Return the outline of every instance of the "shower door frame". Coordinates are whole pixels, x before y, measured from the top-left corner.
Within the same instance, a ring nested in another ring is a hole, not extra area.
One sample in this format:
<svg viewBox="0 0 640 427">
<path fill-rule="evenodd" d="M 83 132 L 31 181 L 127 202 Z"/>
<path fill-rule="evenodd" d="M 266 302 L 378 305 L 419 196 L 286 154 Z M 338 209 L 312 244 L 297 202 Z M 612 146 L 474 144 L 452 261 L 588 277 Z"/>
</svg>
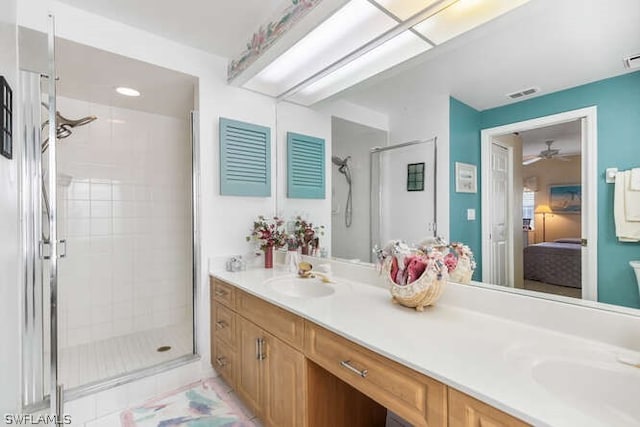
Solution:
<svg viewBox="0 0 640 427">
<path fill-rule="evenodd" d="M 382 191 L 382 181 L 378 175 L 378 184 L 374 189 L 374 168 L 377 168 L 379 176 L 381 169 L 380 163 L 382 158 L 379 154 L 388 151 L 422 144 L 433 143 L 434 166 L 433 171 L 433 180 L 434 184 L 433 197 L 434 213 L 433 222 L 429 224 L 434 237 L 437 237 L 438 230 L 437 229 L 437 136 L 422 140 L 417 140 L 381 147 L 375 147 L 370 150 L 370 178 L 371 186 L 370 203 L 372 207 L 370 210 L 370 223 L 369 244 L 372 255 L 374 250 L 374 235 L 376 240 L 380 241 L 381 236 L 380 221 L 382 217 L 382 203 L 380 202 Z M 377 165 L 374 161 L 374 155 L 378 155 L 378 160 Z M 374 203 L 374 199 L 378 201 L 376 204 L 377 209 L 373 209 Z M 381 245 L 386 242 L 380 242 Z"/>
<path fill-rule="evenodd" d="M 20 192 L 22 212 L 21 232 L 23 264 L 22 386 L 21 395 L 23 410 L 32 412 L 50 408 L 52 414 L 61 414 L 63 403 L 173 369 L 200 360 L 197 321 L 199 314 L 199 287 L 201 272 L 200 197 L 200 170 L 199 115 L 197 111 L 190 111 L 191 168 L 192 248 L 192 345 L 191 354 L 185 354 L 174 359 L 113 377 L 84 384 L 64 392 L 58 385 L 57 282 L 57 260 L 59 256 L 57 244 L 48 244 L 50 295 L 43 295 L 44 277 L 41 282 L 35 277 L 43 272 L 42 257 L 44 253 L 41 241 L 42 220 L 41 183 L 42 178 L 41 157 L 38 151 L 42 134 L 41 123 L 35 123 L 35 119 L 40 117 L 40 98 L 37 107 L 30 105 L 30 114 L 34 114 L 34 121 L 29 129 L 24 122 Z M 49 144 L 49 176 L 48 185 L 50 214 L 49 219 L 50 232 L 49 241 L 56 242 L 58 237 L 56 219 L 57 183 L 56 142 Z M 50 304 L 50 362 L 51 368 L 49 390 L 45 390 L 44 371 L 45 363 L 44 356 L 45 338 L 43 333 L 44 317 L 44 304 L 48 297 Z M 55 78 L 49 78 L 49 123 L 48 136 L 50 141 L 56 141 L 56 95 Z M 55 18 L 50 15 L 48 46 L 48 75 L 40 74 L 41 78 L 55 75 Z M 27 358 L 29 352 L 40 352 L 38 357 L 32 357 L 33 353 Z M 21 70 L 21 79 L 30 71 Z M 22 100 L 23 108 L 28 105 Z M 35 146 L 28 147 L 29 142 Z"/>
</svg>

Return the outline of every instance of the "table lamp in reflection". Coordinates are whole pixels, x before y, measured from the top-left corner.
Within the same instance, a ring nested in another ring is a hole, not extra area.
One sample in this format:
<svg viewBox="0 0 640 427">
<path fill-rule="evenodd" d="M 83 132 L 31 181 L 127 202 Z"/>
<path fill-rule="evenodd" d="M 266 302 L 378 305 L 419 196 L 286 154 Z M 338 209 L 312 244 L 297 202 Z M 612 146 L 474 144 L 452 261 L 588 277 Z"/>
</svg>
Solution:
<svg viewBox="0 0 640 427">
<path fill-rule="evenodd" d="M 543 216 L 543 242 L 547 241 L 546 240 L 546 216 L 547 214 L 551 214 L 552 212 L 551 208 L 546 204 L 541 204 L 543 205 L 538 205 L 535 210 L 535 214 L 542 214 Z"/>
</svg>

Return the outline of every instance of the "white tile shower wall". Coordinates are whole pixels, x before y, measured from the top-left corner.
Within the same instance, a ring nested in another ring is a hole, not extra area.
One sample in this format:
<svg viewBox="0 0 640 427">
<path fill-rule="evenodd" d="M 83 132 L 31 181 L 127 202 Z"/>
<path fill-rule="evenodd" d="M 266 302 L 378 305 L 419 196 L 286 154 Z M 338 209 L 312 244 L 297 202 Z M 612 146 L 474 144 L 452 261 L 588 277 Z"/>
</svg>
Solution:
<svg viewBox="0 0 640 427">
<path fill-rule="evenodd" d="M 187 120 L 96 104 L 59 96 L 58 109 L 67 117 L 98 116 L 97 120 L 83 127 L 75 128 L 71 136 L 60 141 L 58 148 L 58 173 L 59 235 L 67 240 L 67 256 L 60 264 L 60 282 L 61 347 L 68 347 L 121 335 L 183 322 L 190 322 L 191 310 L 191 150 Z"/>
</svg>

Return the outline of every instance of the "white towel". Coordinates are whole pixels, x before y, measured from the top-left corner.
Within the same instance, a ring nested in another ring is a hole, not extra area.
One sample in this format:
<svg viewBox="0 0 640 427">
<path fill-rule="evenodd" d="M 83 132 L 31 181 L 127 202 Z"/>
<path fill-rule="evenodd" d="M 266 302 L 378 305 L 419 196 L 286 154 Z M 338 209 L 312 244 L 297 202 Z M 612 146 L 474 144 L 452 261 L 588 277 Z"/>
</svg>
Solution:
<svg viewBox="0 0 640 427">
<path fill-rule="evenodd" d="M 628 221 L 626 216 L 625 201 L 625 193 L 627 193 L 627 184 L 630 179 L 631 171 L 618 171 L 615 180 L 614 205 L 614 216 L 616 232 L 616 235 L 621 242 L 640 242 L 640 222 L 636 222 Z"/>
<path fill-rule="evenodd" d="M 633 179 L 633 171 L 637 169 L 635 169 L 626 172 L 626 183 L 624 195 L 625 199 L 625 215 L 626 221 L 636 222 L 640 221 L 640 191 L 636 191 L 632 189 Z M 636 170 L 640 170 L 640 168 Z"/>
<path fill-rule="evenodd" d="M 633 191 L 640 191 L 640 168 L 633 168 L 631 171 L 631 177 L 629 185 L 629 189 Z"/>
</svg>

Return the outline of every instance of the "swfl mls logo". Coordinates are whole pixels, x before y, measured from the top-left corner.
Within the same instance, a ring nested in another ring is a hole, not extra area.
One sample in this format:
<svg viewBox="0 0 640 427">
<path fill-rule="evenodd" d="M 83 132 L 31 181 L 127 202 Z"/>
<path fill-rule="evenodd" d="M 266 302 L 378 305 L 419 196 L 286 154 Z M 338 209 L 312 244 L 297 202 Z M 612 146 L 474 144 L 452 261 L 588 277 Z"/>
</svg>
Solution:
<svg viewBox="0 0 640 427">
<path fill-rule="evenodd" d="M 49 425 L 53 424 L 58 425 L 71 425 L 71 415 L 65 413 L 60 419 L 56 415 L 44 414 L 4 414 L 4 420 L 5 424 L 10 425 Z"/>
</svg>

